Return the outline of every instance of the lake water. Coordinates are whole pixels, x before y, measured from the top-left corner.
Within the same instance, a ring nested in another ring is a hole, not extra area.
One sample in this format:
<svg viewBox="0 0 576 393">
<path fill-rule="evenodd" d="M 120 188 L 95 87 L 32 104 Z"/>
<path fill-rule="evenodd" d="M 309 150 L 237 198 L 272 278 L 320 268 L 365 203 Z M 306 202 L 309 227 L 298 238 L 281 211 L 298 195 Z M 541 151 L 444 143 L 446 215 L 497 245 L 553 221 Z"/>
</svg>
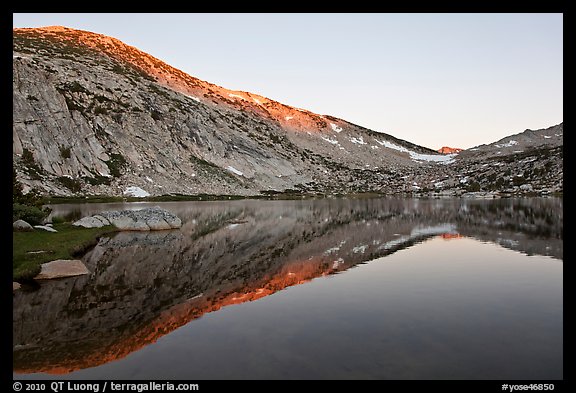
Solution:
<svg viewBox="0 0 576 393">
<path fill-rule="evenodd" d="M 55 205 L 53 215 L 88 215 L 104 210 L 160 206 L 179 215 L 183 221 L 182 229 L 147 233 L 125 232 L 104 239 L 82 259 L 92 274 L 42 283 L 39 287 L 17 291 L 13 298 L 13 372 L 16 379 L 345 379 L 563 379 L 563 199 L 547 198 L 479 200 L 463 199 L 380 199 L 333 199 L 290 201 L 234 201 Z"/>
</svg>

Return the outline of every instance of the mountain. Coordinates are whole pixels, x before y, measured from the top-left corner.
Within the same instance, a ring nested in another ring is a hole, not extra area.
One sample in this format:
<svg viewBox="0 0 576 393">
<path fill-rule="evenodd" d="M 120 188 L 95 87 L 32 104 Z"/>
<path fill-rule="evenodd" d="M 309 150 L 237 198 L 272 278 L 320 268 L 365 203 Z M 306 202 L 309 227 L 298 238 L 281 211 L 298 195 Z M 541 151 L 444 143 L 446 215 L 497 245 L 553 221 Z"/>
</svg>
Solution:
<svg viewBox="0 0 576 393">
<path fill-rule="evenodd" d="M 442 154 L 449 154 L 458 153 L 462 151 L 464 149 L 459 148 L 455 148 L 444 146 L 442 148 L 438 149 L 438 152 Z"/>
<path fill-rule="evenodd" d="M 335 194 L 361 192 L 426 194 L 441 192 L 459 195 L 467 191 L 553 192 L 562 190 L 562 137 L 553 137 L 561 144 L 550 144 L 545 135 L 537 142 L 523 142 L 527 147 L 525 155 L 534 147 L 542 154 L 525 164 L 532 171 L 519 180 L 505 178 L 497 189 L 490 188 L 473 174 L 463 179 L 463 172 L 489 159 L 506 158 L 520 153 L 502 147 L 500 158 L 490 154 L 490 145 L 480 147 L 471 154 L 445 155 L 387 134 L 373 131 L 338 118 L 288 106 L 254 93 L 229 90 L 190 76 L 139 50 L 113 38 L 93 33 L 56 26 L 52 27 L 13 30 L 13 160 L 18 180 L 26 192 L 34 188 L 47 195 L 130 195 L 139 196 L 173 194 L 267 195 L 281 193 Z M 562 124 L 555 129 L 562 136 Z M 519 186 L 530 183 L 523 191 Z"/>
</svg>

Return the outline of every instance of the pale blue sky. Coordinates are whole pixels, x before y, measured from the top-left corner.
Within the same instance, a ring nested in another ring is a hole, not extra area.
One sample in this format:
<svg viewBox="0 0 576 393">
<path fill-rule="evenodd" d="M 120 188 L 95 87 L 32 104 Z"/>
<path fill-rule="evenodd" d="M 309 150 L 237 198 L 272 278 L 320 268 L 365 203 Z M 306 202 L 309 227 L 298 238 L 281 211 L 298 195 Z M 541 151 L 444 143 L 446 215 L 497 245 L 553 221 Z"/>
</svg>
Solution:
<svg viewBox="0 0 576 393">
<path fill-rule="evenodd" d="M 563 121 L 563 14 L 167 14 L 46 14 L 14 14 L 13 27 L 32 27 L 59 25 L 91 31 L 115 37 L 146 52 L 191 75 L 227 88 L 253 92 L 286 104 L 333 116 L 425 146 L 436 149 L 444 145 L 466 148 L 494 141 L 513 133 L 555 125 Z"/>
</svg>

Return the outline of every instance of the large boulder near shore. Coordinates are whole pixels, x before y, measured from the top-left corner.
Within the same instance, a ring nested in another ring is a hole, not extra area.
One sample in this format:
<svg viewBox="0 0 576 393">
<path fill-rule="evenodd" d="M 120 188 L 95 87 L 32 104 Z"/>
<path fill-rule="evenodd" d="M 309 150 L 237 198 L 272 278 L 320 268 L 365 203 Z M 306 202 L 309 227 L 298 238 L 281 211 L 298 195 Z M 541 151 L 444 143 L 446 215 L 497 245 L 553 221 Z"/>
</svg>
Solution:
<svg viewBox="0 0 576 393">
<path fill-rule="evenodd" d="M 111 223 L 105 218 L 100 215 L 93 215 L 95 216 L 90 216 L 84 217 L 81 219 L 73 223 L 73 225 L 77 226 L 81 226 L 87 228 L 99 228 L 107 225 L 111 225 Z"/>
<path fill-rule="evenodd" d="M 13 230 L 16 231 L 34 231 L 34 229 L 31 224 L 23 220 L 19 219 L 13 223 Z"/>
<path fill-rule="evenodd" d="M 89 228 L 100 227 L 111 224 L 120 230 L 147 231 L 154 230 L 163 230 L 180 228 L 182 225 L 181 219 L 169 211 L 156 207 L 152 207 L 139 210 L 106 211 L 90 217 L 85 217 L 73 223 L 76 226 L 81 226 Z"/>
<path fill-rule="evenodd" d="M 33 279 L 39 280 L 59 278 L 69 277 L 81 275 L 88 274 L 90 273 L 82 261 L 78 260 L 55 260 L 50 262 L 42 264 L 40 273 Z"/>
</svg>

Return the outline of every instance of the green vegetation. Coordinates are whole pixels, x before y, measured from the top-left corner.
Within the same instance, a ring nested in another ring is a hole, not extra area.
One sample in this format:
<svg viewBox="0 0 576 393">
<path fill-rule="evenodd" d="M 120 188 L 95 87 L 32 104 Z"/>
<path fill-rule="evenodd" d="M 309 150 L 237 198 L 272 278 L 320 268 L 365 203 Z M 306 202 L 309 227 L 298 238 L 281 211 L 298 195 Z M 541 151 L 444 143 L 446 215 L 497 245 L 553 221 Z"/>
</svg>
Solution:
<svg viewBox="0 0 576 393">
<path fill-rule="evenodd" d="M 99 115 L 97 114 L 101 114 L 106 115 L 108 112 L 106 108 L 105 107 L 97 106 L 94 109 L 94 114 Z"/>
<path fill-rule="evenodd" d="M 87 228 L 75 227 L 68 223 L 66 224 L 55 224 L 54 227 L 59 233 L 55 233 L 39 230 L 32 232 L 13 232 L 13 280 L 23 280 L 30 279 L 39 273 L 41 264 L 47 262 L 58 259 L 71 259 L 79 257 L 96 244 L 99 238 L 106 234 L 114 232 L 114 227 L 110 226 L 99 228 Z"/>
<path fill-rule="evenodd" d="M 89 196 L 48 196 L 43 198 L 43 204 L 55 204 L 78 203 L 102 203 L 117 202 L 121 202 L 126 200 L 131 201 L 132 198 L 116 197 L 112 196 L 94 195 Z M 135 200 L 142 200 L 137 198 L 133 198 Z"/>
<path fill-rule="evenodd" d="M 60 176 L 62 177 L 57 177 L 56 180 L 71 191 L 76 193 L 82 190 L 82 183 L 77 179 L 72 178 L 64 176 Z"/>
<path fill-rule="evenodd" d="M 66 147 L 61 147 L 60 149 L 60 153 L 62 158 L 67 159 L 71 158 L 71 149 L 70 147 L 64 148 Z"/>
<path fill-rule="evenodd" d="M 42 220 L 47 216 L 47 212 L 37 207 L 33 206 L 26 205 L 18 203 L 13 203 L 13 221 L 16 221 L 20 219 L 25 221 L 32 225 L 37 225 L 41 224 Z"/>
<path fill-rule="evenodd" d="M 51 210 L 47 208 L 42 208 L 42 199 L 37 191 L 33 189 L 26 194 L 23 194 L 22 189 L 22 185 L 18 182 L 15 169 L 13 169 L 13 221 L 20 219 L 24 220 L 33 225 L 40 224 L 45 217 L 49 214 Z"/>
<path fill-rule="evenodd" d="M 96 176 L 83 176 L 82 178 L 85 182 L 90 184 L 91 185 L 110 185 L 110 178 L 109 178 L 105 176 L 98 175 L 94 175 Z"/>
<path fill-rule="evenodd" d="M 119 153 L 113 153 L 109 154 L 111 158 L 105 162 L 110 170 L 110 174 L 115 177 L 120 177 L 121 175 L 121 170 L 127 163 L 123 155 Z"/>
<path fill-rule="evenodd" d="M 225 182 L 241 183 L 236 177 L 226 170 L 222 168 L 211 162 L 205 160 L 192 154 L 190 157 L 191 162 L 194 164 L 196 170 L 207 176 L 218 179 Z"/>
<path fill-rule="evenodd" d="M 56 89 L 60 91 L 61 92 L 72 92 L 90 94 L 89 92 L 83 85 L 76 81 L 71 81 L 73 82 L 66 82 L 56 87 Z"/>
<path fill-rule="evenodd" d="M 31 151 L 25 148 L 24 147 L 21 159 L 21 163 L 22 161 L 24 171 L 29 175 L 31 179 L 37 180 L 41 179 L 43 174 L 45 173 L 44 169 L 37 164 Z"/>
<path fill-rule="evenodd" d="M 151 117 L 155 120 L 157 121 L 162 120 L 162 116 L 161 112 L 160 112 L 156 110 L 152 110 L 151 113 Z"/>
</svg>

